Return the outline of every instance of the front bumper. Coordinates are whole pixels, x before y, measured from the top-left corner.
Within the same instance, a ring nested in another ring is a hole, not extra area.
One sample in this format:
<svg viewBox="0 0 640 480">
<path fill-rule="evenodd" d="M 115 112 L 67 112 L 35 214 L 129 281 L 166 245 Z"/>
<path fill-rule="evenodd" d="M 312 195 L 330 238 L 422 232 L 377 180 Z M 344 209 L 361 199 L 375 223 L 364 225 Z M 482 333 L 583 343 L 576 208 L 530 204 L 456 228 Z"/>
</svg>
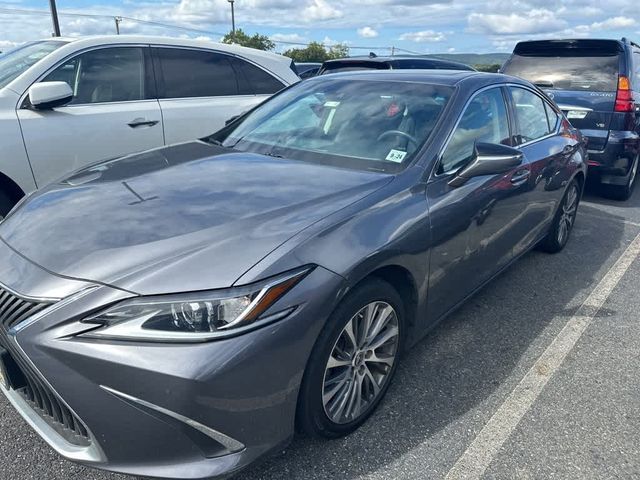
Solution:
<svg viewBox="0 0 640 480">
<path fill-rule="evenodd" d="M 24 401 L 17 391 L 2 389 L 15 407 L 39 434 L 64 457 L 94 467 L 122 473 L 152 477 L 195 479 L 225 476 L 234 473 L 269 452 L 285 445 L 293 435 L 298 390 L 310 352 L 342 285 L 342 278 L 322 268 L 317 268 L 272 308 L 282 308 L 281 302 L 299 306 L 289 317 L 237 337 L 199 344 L 164 344 L 83 339 L 74 335 L 88 328 L 78 320 L 132 294 L 102 286 L 88 288 L 71 301 L 63 301 L 45 310 L 37 321 L 25 321 L 1 335 L 12 354 L 33 367 L 33 371 L 87 428 L 88 446 L 71 442 Z"/>
</svg>

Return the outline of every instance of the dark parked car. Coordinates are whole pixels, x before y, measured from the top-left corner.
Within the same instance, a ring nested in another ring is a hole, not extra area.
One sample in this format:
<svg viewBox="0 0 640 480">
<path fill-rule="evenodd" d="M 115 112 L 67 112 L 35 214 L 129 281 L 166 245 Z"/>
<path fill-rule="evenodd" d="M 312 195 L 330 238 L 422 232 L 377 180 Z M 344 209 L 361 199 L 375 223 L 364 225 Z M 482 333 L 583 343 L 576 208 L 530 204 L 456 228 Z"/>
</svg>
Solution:
<svg viewBox="0 0 640 480">
<path fill-rule="evenodd" d="M 414 343 L 474 292 L 535 245 L 554 253 L 565 247 L 575 219 L 586 172 L 581 135 L 537 88 L 518 78 L 472 72 L 403 71 L 399 72 L 363 72 L 317 77 L 288 88 L 210 137 L 130 156 L 89 167 L 28 197 L 0 225 L 0 330 L 2 390 L 26 421 L 64 457 L 98 468 L 137 475 L 191 479 L 230 474 L 290 442 L 296 424 L 311 435 L 333 438 L 352 432 L 369 417 L 383 397 L 396 370 L 400 351 Z"/>
<path fill-rule="evenodd" d="M 352 57 L 324 61 L 318 75 L 351 71 L 374 69 L 375 70 L 419 69 L 429 69 L 476 71 L 471 67 L 461 63 L 445 60 L 416 56 L 391 56 L 387 57 L 371 55 L 370 56 Z"/>
<path fill-rule="evenodd" d="M 299 76 L 302 79 L 310 78 L 317 75 L 323 63 L 317 63 L 303 62 L 301 63 L 296 63 L 296 68 Z"/>
<path fill-rule="evenodd" d="M 513 54 L 501 70 L 505 73 L 522 77 L 540 86 L 560 107 L 574 126 L 580 129 L 588 141 L 589 161 L 589 171 L 603 184 L 605 194 L 624 201 L 630 196 L 634 188 L 640 155 L 640 46 L 627 40 L 602 40 L 580 39 L 576 40 L 552 40 L 520 42 L 515 48 Z"/>
</svg>

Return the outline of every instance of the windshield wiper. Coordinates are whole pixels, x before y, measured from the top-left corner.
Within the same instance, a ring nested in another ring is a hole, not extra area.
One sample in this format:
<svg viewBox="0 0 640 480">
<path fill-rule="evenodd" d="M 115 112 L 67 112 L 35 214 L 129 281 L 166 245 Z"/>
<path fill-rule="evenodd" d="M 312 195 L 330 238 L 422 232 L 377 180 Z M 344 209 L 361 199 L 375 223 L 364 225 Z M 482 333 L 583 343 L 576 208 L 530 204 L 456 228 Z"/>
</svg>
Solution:
<svg viewBox="0 0 640 480">
<path fill-rule="evenodd" d="M 220 141 L 211 137 L 207 137 L 204 139 L 202 139 L 206 142 L 210 144 L 218 146 L 225 147 L 225 145 Z"/>
</svg>

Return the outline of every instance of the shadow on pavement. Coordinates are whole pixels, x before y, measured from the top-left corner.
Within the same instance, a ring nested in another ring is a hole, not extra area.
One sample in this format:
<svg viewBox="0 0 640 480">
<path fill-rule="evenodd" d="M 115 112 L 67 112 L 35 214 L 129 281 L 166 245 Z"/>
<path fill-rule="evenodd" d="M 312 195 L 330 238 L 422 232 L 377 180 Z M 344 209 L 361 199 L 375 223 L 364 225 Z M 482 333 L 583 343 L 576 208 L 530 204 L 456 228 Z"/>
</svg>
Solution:
<svg viewBox="0 0 640 480">
<path fill-rule="evenodd" d="M 541 335 L 544 329 L 556 319 L 560 328 L 572 314 L 583 300 L 575 301 L 576 296 L 587 294 L 602 276 L 602 269 L 615 260 L 613 253 L 622 247 L 625 226 L 621 217 L 609 214 L 605 221 L 584 214 L 578 218 L 573 237 L 565 250 L 556 256 L 535 252 L 529 253 L 446 320 L 405 355 L 393 384 L 378 412 L 359 430 L 345 439 L 328 441 L 297 437 L 286 452 L 244 472 L 236 478 L 243 480 L 317 478 L 351 479 L 373 473 L 391 464 L 420 445 L 432 460 L 432 470 L 423 472 L 425 478 L 442 477 L 466 446 L 467 439 L 454 433 L 432 438 L 462 416 L 483 405 L 510 376 L 527 350 Z M 591 206 L 583 205 L 580 212 L 600 212 Z M 593 233 L 602 231 L 606 227 L 606 235 Z M 640 199 L 636 194 L 634 204 Z"/>
</svg>

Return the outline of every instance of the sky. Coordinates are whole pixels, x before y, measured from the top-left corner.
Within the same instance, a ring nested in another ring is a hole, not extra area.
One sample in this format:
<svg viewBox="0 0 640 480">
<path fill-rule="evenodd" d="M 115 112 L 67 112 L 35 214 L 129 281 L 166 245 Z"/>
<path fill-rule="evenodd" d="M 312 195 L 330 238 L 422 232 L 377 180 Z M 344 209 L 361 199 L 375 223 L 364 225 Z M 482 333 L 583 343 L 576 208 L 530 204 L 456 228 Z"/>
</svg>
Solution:
<svg viewBox="0 0 640 480">
<path fill-rule="evenodd" d="M 606 38 L 628 37 L 640 43 L 640 7 L 637 0 L 354 0 L 345 1 L 324 0 L 235 0 L 236 26 L 251 34 L 260 32 L 279 42 L 306 43 L 313 40 L 328 44 L 345 43 L 352 48 L 352 53 L 389 53 L 390 47 L 414 53 L 471 53 L 510 52 L 517 41 L 526 39 L 583 37 Z M 230 4 L 225 0 L 57 0 L 62 34 L 69 36 L 116 33 L 113 16 L 123 16 L 151 22 L 159 22 L 185 28 L 167 27 L 124 19 L 120 25 L 122 33 L 199 37 L 217 41 L 231 28 Z M 0 0 L 0 51 L 25 41 L 51 36 L 51 18 L 46 14 L 49 0 Z M 88 17 L 70 16 L 63 13 L 102 15 L 106 17 Z M 277 51 L 292 47 L 286 43 L 278 43 Z M 41 12 L 19 13 L 24 10 Z"/>
</svg>

